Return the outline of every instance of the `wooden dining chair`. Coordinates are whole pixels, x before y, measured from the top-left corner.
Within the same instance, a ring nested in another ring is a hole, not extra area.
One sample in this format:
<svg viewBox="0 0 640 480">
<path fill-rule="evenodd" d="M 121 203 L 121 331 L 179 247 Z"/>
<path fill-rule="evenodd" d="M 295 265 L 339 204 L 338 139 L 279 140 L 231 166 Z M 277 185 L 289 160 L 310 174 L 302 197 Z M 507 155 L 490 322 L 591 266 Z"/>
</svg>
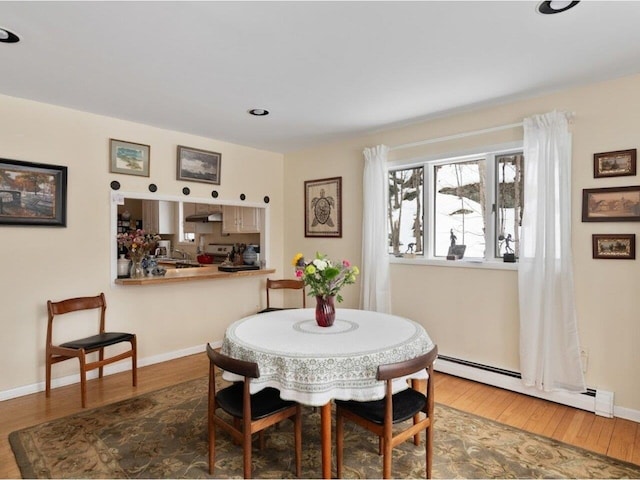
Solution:
<svg viewBox="0 0 640 480">
<path fill-rule="evenodd" d="M 52 365 L 67 360 L 75 358 L 79 359 L 82 408 L 86 408 L 86 372 L 95 369 L 99 369 L 99 377 L 103 378 L 103 366 L 131 357 L 132 365 L 132 380 L 133 386 L 137 386 L 137 343 L 135 334 L 122 332 L 106 332 L 105 327 L 106 302 L 104 293 L 96 296 L 72 298 L 56 302 L 47 300 L 48 318 L 46 345 L 46 397 L 50 397 Z M 94 309 L 99 311 L 99 332 L 95 335 L 54 345 L 52 341 L 54 318 L 63 314 Z M 105 358 L 105 347 L 129 341 L 131 346 L 129 350 L 113 356 Z M 87 355 L 94 352 L 98 352 L 98 361 L 87 362 Z"/>
<path fill-rule="evenodd" d="M 426 457 L 426 478 L 431 478 L 432 470 L 434 393 L 433 364 L 437 356 L 437 345 L 428 353 L 406 361 L 378 366 L 377 379 L 385 382 L 385 397 L 381 400 L 362 402 L 336 400 L 336 439 L 337 473 L 338 478 L 342 478 L 344 438 L 344 419 L 349 420 L 376 434 L 380 440 L 380 449 L 383 456 L 383 478 L 391 478 L 392 449 L 413 436 L 415 445 L 419 445 L 419 435 L 422 430 L 426 431 L 425 447 Z M 425 394 L 410 388 L 394 394 L 392 388 L 393 380 L 422 370 L 426 370 L 428 377 Z M 394 434 L 393 425 L 413 419 L 413 424 Z"/>
<path fill-rule="evenodd" d="M 281 400 L 279 390 L 268 387 L 252 395 L 249 393 L 251 379 L 259 378 L 260 374 L 258 364 L 232 358 L 217 351 L 207 344 L 206 350 L 210 361 L 208 404 L 209 460 L 209 474 L 214 475 L 215 449 L 215 428 L 219 427 L 228 432 L 234 440 L 242 444 L 243 452 L 243 478 L 251 478 L 252 464 L 252 435 L 285 419 L 291 419 L 294 423 L 294 443 L 296 476 L 301 478 L 302 446 L 302 418 L 300 405 L 296 402 Z M 220 390 L 216 389 L 216 367 L 243 377 L 244 381 L 234 383 L 230 386 Z M 224 418 L 216 413 L 219 408 L 232 417 L 232 424 Z M 261 437 L 261 448 L 263 442 Z"/>
<path fill-rule="evenodd" d="M 266 288 L 267 307 L 257 313 L 263 313 L 286 309 L 281 307 L 271 307 L 270 300 L 270 290 L 284 289 L 301 290 L 302 298 L 302 308 L 306 308 L 306 295 L 304 281 L 301 279 L 279 279 L 277 280 L 267 279 Z"/>
</svg>

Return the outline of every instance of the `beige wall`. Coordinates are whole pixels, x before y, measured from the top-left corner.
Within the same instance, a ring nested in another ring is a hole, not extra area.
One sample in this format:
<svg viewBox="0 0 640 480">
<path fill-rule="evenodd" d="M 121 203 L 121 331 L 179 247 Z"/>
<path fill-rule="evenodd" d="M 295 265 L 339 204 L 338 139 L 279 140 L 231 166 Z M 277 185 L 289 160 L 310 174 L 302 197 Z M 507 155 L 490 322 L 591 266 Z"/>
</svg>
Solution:
<svg viewBox="0 0 640 480">
<path fill-rule="evenodd" d="M 291 274 L 290 260 L 297 251 L 309 256 L 319 251 L 360 264 L 363 148 L 382 143 L 393 145 L 522 121 L 523 117 L 556 109 L 573 111 L 573 241 L 579 330 L 582 344 L 589 349 L 588 386 L 616 392 L 615 406 L 640 411 L 640 387 L 635 367 L 640 363 L 638 261 L 608 261 L 591 259 L 592 233 L 639 233 L 639 223 L 584 223 L 580 222 L 581 189 L 639 184 L 638 177 L 593 179 L 592 153 L 639 147 L 640 77 L 636 76 L 430 121 L 282 156 L 278 154 L 0 95 L 0 157 L 69 166 L 68 228 L 0 227 L 0 328 L 0 363 L 5 366 L 0 377 L 0 394 L 44 381 L 44 339 L 46 327 L 46 300 L 106 292 L 110 328 L 135 331 L 140 336 L 140 358 L 153 358 L 221 339 L 224 328 L 236 318 L 256 310 L 262 299 L 263 278 L 134 288 L 112 287 L 109 268 L 109 182 L 117 178 L 125 191 L 146 192 L 148 183 L 157 183 L 160 194 L 179 195 L 184 183 L 175 181 L 175 149 L 178 144 L 222 152 L 222 185 L 217 188 L 221 200 L 236 200 L 241 192 L 257 203 L 266 195 L 270 196 L 271 231 L 269 261 L 283 277 Z M 440 353 L 508 369 L 518 369 L 517 272 L 393 264 L 391 268 L 394 312 L 422 322 L 440 347 Z M 336 176 L 343 178 L 343 237 L 339 239 L 304 238 L 303 181 Z M 147 178 L 110 174 L 108 166 L 109 137 L 151 144 L 151 176 Z M 393 161 L 521 139 L 522 130 L 512 130 L 436 144 L 424 148 L 392 152 Z M 359 283 L 345 288 L 343 307 L 359 306 Z M 211 185 L 190 183 L 191 199 L 210 198 Z M 75 366 L 55 365 L 55 377 L 76 373 Z"/>
<path fill-rule="evenodd" d="M 574 269 L 579 331 L 582 345 L 590 350 L 586 380 L 589 387 L 615 391 L 615 407 L 640 411 L 640 381 L 636 371 L 640 361 L 640 296 L 638 292 L 639 271 L 638 261 L 592 260 L 591 235 L 595 233 L 640 233 L 640 223 L 581 223 L 581 189 L 639 184 L 638 176 L 601 179 L 593 179 L 593 153 L 640 147 L 640 75 L 603 83 L 577 88 L 541 97 L 468 112 L 419 124 L 363 136 L 344 142 L 285 155 L 285 204 L 295 209 L 284 226 L 284 257 L 289 257 L 299 250 L 310 255 L 318 249 L 336 257 L 348 257 L 358 263 L 361 253 L 361 229 L 363 148 L 383 143 L 390 146 L 519 122 L 526 116 L 556 110 L 576 112 L 573 124 L 573 225 Z M 416 320 L 423 324 L 437 343 L 441 354 L 508 369 L 518 370 L 518 334 L 517 271 L 392 264 L 391 269 L 393 312 Z M 308 239 L 304 237 L 303 214 L 303 180 L 343 176 L 345 228 L 342 239 Z M 446 152 L 460 152 L 474 147 L 498 144 L 522 139 L 522 128 L 439 143 L 409 150 L 398 150 L 391 153 L 390 161 L 414 158 Z M 345 289 L 345 306 L 358 306 L 358 285 Z"/>
<path fill-rule="evenodd" d="M 271 228 L 269 266 L 282 266 L 283 198 L 283 156 L 279 154 L 15 98 L 0 95 L 0 158 L 68 166 L 68 195 L 67 228 L 0 226 L 0 366 L 0 394 L 31 386 L 44 380 L 44 353 L 46 326 L 46 301 L 106 292 L 108 306 L 107 314 L 109 329 L 137 332 L 140 359 L 151 359 L 221 340 L 226 326 L 232 321 L 263 307 L 265 278 L 220 280 L 138 287 L 112 286 L 110 275 L 110 182 L 117 179 L 122 185 L 122 191 L 148 193 L 148 183 L 158 184 L 158 194 L 182 197 L 181 188 L 187 184 L 191 190 L 190 200 L 211 200 L 210 190 L 219 190 L 219 201 L 238 201 L 240 193 L 245 193 L 249 202 L 262 203 L 265 195 L 270 196 L 269 211 Z M 222 153 L 221 186 L 176 181 L 176 145 L 185 145 Z M 150 178 L 109 173 L 109 138 L 126 140 L 151 145 Z M 77 366 L 70 361 L 54 366 L 54 378 L 77 373 Z M 81 326 L 64 326 L 65 339 L 80 332 Z"/>
</svg>

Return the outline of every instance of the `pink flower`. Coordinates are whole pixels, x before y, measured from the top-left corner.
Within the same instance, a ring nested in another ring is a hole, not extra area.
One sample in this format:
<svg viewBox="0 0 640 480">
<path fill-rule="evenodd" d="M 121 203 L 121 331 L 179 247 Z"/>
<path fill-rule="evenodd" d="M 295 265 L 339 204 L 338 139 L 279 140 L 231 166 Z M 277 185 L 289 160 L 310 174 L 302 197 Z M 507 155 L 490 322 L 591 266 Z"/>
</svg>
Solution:
<svg viewBox="0 0 640 480">
<path fill-rule="evenodd" d="M 343 267 L 348 268 L 350 267 L 350 262 L 347 260 L 343 260 L 342 263 Z"/>
<path fill-rule="evenodd" d="M 295 274 L 297 278 L 301 278 L 303 276 L 303 272 L 302 269 L 296 269 Z"/>
</svg>

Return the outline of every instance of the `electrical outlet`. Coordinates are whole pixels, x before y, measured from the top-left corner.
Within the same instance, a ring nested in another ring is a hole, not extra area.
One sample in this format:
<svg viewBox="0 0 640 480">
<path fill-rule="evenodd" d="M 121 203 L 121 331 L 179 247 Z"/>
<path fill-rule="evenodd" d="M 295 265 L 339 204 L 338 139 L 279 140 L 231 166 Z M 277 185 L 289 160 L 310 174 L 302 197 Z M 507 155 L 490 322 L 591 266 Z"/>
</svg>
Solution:
<svg viewBox="0 0 640 480">
<path fill-rule="evenodd" d="M 580 347 L 580 352 L 582 368 L 583 373 L 587 373 L 588 361 L 588 349 L 585 347 Z"/>
</svg>

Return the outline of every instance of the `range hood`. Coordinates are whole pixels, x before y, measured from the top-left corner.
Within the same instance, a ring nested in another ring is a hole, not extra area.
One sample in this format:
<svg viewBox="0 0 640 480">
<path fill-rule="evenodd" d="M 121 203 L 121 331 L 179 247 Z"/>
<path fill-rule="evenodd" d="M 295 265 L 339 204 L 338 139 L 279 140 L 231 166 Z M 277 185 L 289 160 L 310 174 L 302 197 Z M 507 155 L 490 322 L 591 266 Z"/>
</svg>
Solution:
<svg viewBox="0 0 640 480">
<path fill-rule="evenodd" d="M 185 219 L 186 222 L 222 222 L 222 213 L 218 212 L 219 213 L 203 214 L 196 214 L 187 216 Z"/>
</svg>

